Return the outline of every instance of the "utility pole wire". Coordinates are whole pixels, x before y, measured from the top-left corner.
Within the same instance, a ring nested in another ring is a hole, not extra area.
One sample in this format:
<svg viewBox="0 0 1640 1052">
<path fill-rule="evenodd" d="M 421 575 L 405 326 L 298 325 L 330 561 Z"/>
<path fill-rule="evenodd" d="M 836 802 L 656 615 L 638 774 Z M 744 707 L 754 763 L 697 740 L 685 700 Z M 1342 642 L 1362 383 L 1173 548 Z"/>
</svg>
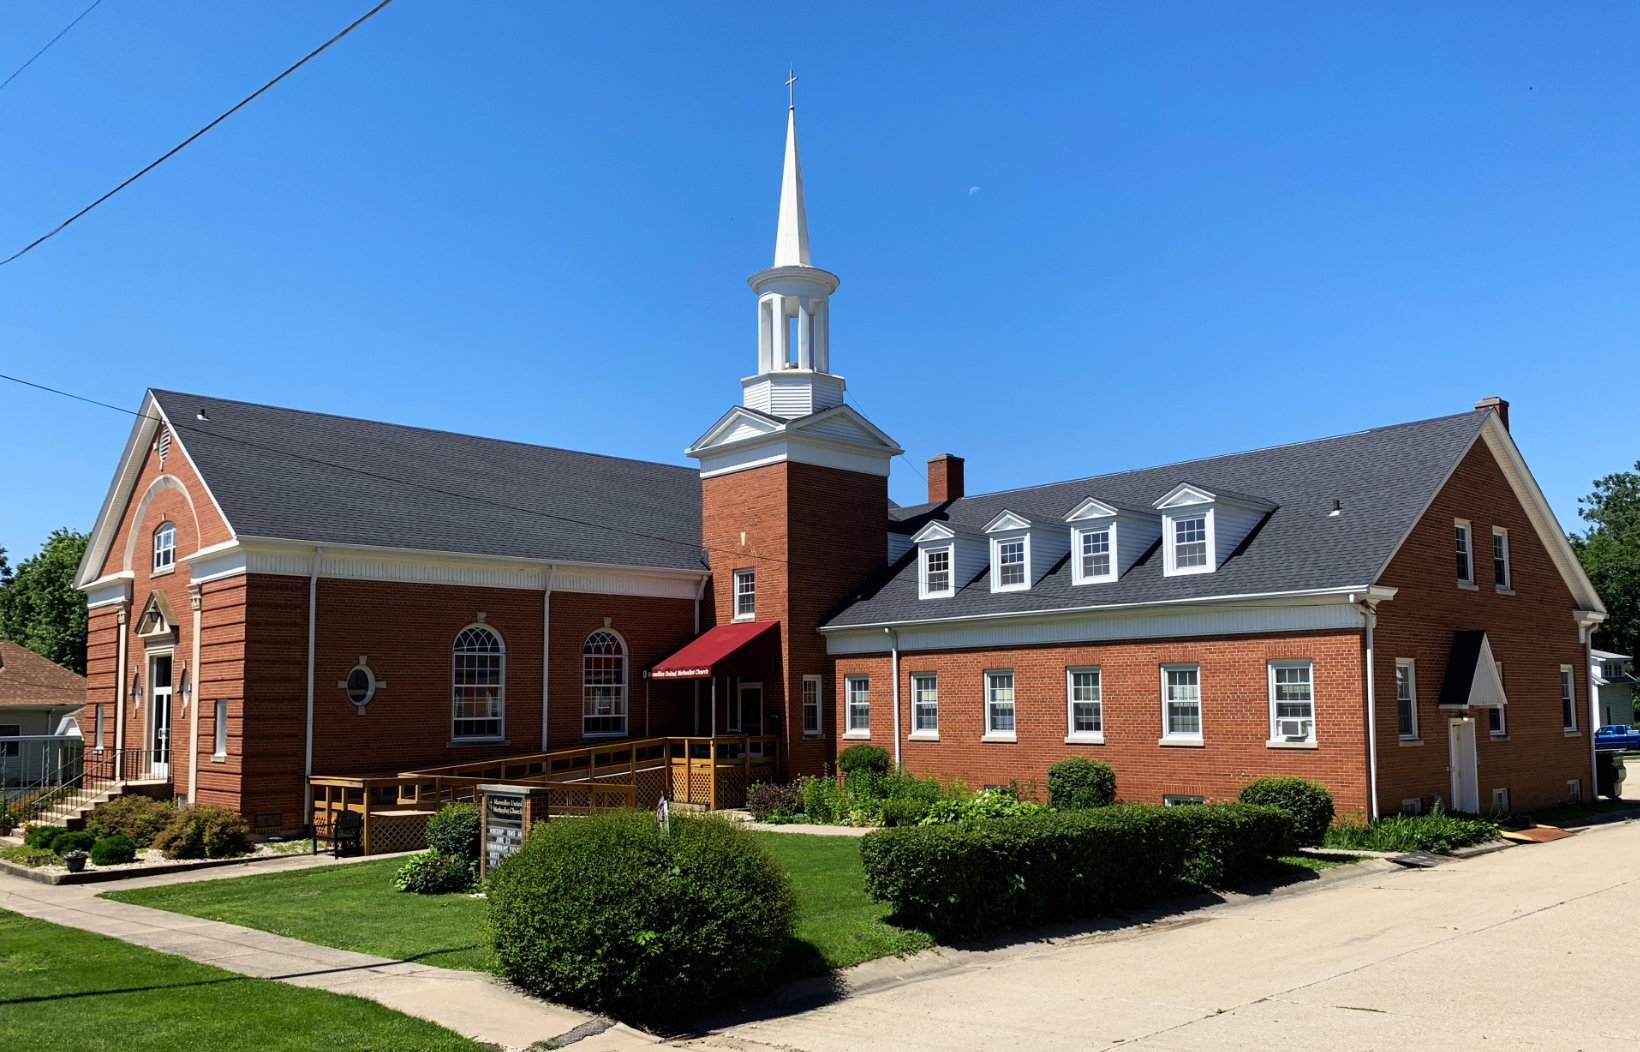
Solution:
<svg viewBox="0 0 1640 1052">
<path fill-rule="evenodd" d="M 327 41 L 166 153 L 64 221 L 53 229 L 0 262 L 0 267 L 9 264 L 50 238 L 173 156 L 345 36 L 390 4 L 393 0 L 382 0 L 376 6 Z"/>
<path fill-rule="evenodd" d="M 39 58 L 78 23 L 100 4 L 103 0 L 95 0 L 92 4 L 73 20 L 0 84 L 1 91 Z"/>
</svg>

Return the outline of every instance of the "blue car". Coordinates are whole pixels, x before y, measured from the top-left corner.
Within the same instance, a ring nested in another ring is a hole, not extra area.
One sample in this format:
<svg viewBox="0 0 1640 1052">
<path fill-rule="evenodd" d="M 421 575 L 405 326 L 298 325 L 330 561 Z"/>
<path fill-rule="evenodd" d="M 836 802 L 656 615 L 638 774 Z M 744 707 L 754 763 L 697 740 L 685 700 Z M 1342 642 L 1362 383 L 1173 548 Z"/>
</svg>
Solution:
<svg viewBox="0 0 1640 1052">
<path fill-rule="evenodd" d="M 1640 732 L 1628 725 L 1603 725 L 1595 731 L 1595 746 L 1598 751 L 1612 751 L 1632 749 L 1640 749 Z"/>
</svg>

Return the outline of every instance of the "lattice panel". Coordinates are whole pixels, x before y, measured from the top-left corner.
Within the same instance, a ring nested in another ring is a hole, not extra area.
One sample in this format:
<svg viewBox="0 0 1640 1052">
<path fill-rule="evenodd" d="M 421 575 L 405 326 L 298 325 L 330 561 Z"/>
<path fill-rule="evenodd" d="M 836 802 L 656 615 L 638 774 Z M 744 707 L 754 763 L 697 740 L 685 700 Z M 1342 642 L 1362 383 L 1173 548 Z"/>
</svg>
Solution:
<svg viewBox="0 0 1640 1052">
<path fill-rule="evenodd" d="M 428 815 L 408 816 L 372 816 L 370 820 L 369 837 L 365 850 L 367 854 L 381 854 L 394 852 L 425 849 L 427 845 L 426 833 L 429 819 Z"/>
<path fill-rule="evenodd" d="M 662 796 L 666 794 L 667 775 L 665 769 L 657 768 L 651 770 L 638 772 L 636 778 L 634 804 L 637 808 L 651 809 L 655 807 Z"/>
<path fill-rule="evenodd" d="M 718 773 L 718 793 L 717 806 L 721 809 L 743 807 L 746 801 L 746 794 L 748 787 L 746 772 L 743 768 L 719 768 Z"/>
</svg>

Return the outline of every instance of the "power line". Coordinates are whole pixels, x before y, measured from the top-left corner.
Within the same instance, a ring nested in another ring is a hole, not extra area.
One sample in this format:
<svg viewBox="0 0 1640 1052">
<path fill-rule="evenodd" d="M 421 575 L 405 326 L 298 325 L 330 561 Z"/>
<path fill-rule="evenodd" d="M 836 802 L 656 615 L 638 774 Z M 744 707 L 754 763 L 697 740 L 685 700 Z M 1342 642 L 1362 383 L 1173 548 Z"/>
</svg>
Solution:
<svg viewBox="0 0 1640 1052">
<path fill-rule="evenodd" d="M 4 80 L 0 85 L 0 90 L 4 90 L 14 79 L 31 65 L 77 24 L 94 10 L 104 0 L 96 0 L 83 11 L 24 63 Z"/>
<path fill-rule="evenodd" d="M 383 0 L 344 29 L 225 112 L 151 163 L 64 221 L 56 227 L 0 262 L 0 267 L 8 264 L 57 234 L 74 222 L 176 154 L 289 75 L 348 34 L 387 6 L 393 0 Z"/>
<path fill-rule="evenodd" d="M 357 476 L 409 487 L 475 504 L 480 504 L 547 520 L 623 534 L 682 547 L 694 552 L 712 551 L 739 556 L 745 554 L 741 550 L 721 548 L 703 544 L 699 539 L 687 540 L 604 523 L 587 521 L 447 489 L 410 479 L 366 470 L 355 465 L 309 456 L 286 449 L 254 442 L 193 424 L 146 416 L 142 413 L 72 392 L 51 387 L 6 374 L 0 374 L 0 379 L 113 411 L 139 419 L 147 419 L 166 424 L 176 431 L 196 433 L 226 442 L 331 469 L 349 472 Z M 789 560 L 771 556 L 759 556 L 760 561 L 789 564 Z"/>
</svg>

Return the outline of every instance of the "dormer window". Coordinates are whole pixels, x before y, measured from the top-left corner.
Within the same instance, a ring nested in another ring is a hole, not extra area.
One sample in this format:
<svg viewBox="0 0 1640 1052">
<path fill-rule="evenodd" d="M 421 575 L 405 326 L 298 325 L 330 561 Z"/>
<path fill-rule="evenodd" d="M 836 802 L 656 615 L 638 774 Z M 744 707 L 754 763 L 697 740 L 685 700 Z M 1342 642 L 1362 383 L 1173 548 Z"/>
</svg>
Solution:
<svg viewBox="0 0 1640 1052">
<path fill-rule="evenodd" d="M 1173 563 L 1175 570 L 1204 569 L 1208 567 L 1208 519 L 1207 514 L 1173 519 L 1174 534 L 1173 543 Z"/>
<path fill-rule="evenodd" d="M 1083 580 L 1105 579 L 1112 576 L 1111 527 L 1106 526 L 1081 530 L 1079 539 L 1080 567 L 1080 574 Z"/>
<path fill-rule="evenodd" d="M 176 531 L 173 523 L 165 522 L 156 529 L 153 536 L 153 573 L 170 572 L 175 566 Z"/>
<path fill-rule="evenodd" d="M 997 581 L 999 588 L 1021 588 L 1027 586 L 1026 565 L 1026 541 L 1022 539 L 997 541 L 996 553 Z"/>
<path fill-rule="evenodd" d="M 921 584 L 921 594 L 923 598 L 952 595 L 954 591 L 952 580 L 952 548 L 948 545 L 943 547 L 926 547 L 921 550 L 922 567 Z"/>
<path fill-rule="evenodd" d="M 1078 585 L 1117 581 L 1154 543 L 1161 534 L 1161 519 L 1154 513 L 1115 505 L 1090 497 L 1080 502 L 1066 517 L 1072 531 L 1071 555 L 1072 583 Z"/>
</svg>

